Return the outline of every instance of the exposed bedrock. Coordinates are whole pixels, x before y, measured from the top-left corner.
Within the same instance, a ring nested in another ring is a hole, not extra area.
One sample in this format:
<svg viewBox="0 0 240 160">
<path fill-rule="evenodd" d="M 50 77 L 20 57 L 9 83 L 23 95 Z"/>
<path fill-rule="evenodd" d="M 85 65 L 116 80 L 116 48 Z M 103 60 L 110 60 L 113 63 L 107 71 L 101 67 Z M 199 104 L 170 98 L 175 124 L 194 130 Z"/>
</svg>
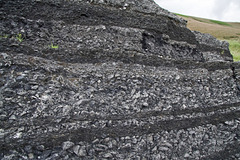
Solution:
<svg viewBox="0 0 240 160">
<path fill-rule="evenodd" d="M 212 36 L 188 30 L 184 20 L 159 7 L 151 0 L 6 0 L 0 0 L 0 121 L 0 159 L 6 160 L 13 159 L 46 159 L 50 160 L 87 159 L 231 159 L 240 159 L 240 64 L 232 61 L 227 42 L 218 41 Z"/>
</svg>

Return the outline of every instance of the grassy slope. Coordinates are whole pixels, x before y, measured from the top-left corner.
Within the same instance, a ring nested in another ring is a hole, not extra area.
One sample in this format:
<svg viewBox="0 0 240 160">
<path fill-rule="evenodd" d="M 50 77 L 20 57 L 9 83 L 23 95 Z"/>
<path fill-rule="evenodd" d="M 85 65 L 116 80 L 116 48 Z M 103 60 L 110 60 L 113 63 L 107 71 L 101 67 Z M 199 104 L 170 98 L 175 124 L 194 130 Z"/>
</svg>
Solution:
<svg viewBox="0 0 240 160">
<path fill-rule="evenodd" d="M 180 16 L 184 19 L 188 21 L 187 27 L 192 30 L 194 30 L 199 31 L 204 33 L 208 33 L 221 40 L 225 40 L 229 42 L 230 46 L 229 45 L 230 50 L 233 55 L 234 59 L 234 61 L 240 61 L 240 23 L 226 22 L 217 21 L 213 20 L 195 17 L 177 14 Z"/>
</svg>

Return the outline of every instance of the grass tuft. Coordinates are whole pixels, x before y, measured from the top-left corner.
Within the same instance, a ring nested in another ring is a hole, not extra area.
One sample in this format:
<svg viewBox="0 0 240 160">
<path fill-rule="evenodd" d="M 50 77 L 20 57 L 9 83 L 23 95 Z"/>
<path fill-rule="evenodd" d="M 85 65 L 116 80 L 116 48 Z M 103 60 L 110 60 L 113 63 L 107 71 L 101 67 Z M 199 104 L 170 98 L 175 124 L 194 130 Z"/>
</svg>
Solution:
<svg viewBox="0 0 240 160">
<path fill-rule="evenodd" d="M 0 38 L 4 38 L 4 39 L 9 37 L 7 36 L 9 35 L 0 35 Z"/>
<path fill-rule="evenodd" d="M 58 49 L 60 47 L 58 45 L 54 45 L 51 43 L 50 47 L 53 49 Z"/>
<path fill-rule="evenodd" d="M 18 34 L 16 37 L 16 39 L 20 42 L 22 42 L 23 41 L 22 34 Z"/>
<path fill-rule="evenodd" d="M 229 43 L 229 47 L 230 51 L 233 56 L 233 60 L 236 61 L 240 61 L 240 40 L 227 40 Z"/>
</svg>

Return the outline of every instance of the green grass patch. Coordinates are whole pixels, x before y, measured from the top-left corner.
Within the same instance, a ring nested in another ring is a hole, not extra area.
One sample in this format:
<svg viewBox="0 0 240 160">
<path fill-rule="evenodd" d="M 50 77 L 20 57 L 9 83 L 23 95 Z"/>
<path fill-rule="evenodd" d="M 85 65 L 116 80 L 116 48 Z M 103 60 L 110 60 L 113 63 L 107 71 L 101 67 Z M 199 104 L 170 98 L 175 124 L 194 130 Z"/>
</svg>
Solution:
<svg viewBox="0 0 240 160">
<path fill-rule="evenodd" d="M 214 20 L 210 20 L 210 22 L 221 25 L 230 26 L 232 26 L 230 24 L 225 22 Z"/>
<path fill-rule="evenodd" d="M 0 35 L 0 38 L 8 38 L 8 35 Z"/>
<path fill-rule="evenodd" d="M 51 43 L 50 47 L 53 49 L 58 49 L 60 47 L 58 45 L 54 45 Z"/>
<path fill-rule="evenodd" d="M 185 17 L 188 18 L 191 16 L 181 15 L 183 14 L 173 13 L 175 14 L 179 16 Z"/>
<path fill-rule="evenodd" d="M 233 56 L 234 61 L 240 61 L 240 40 L 227 40 L 229 43 L 229 47 L 230 51 Z"/>
<path fill-rule="evenodd" d="M 202 22 L 208 23 L 205 19 L 194 17 L 192 17 L 193 19 L 197 21 Z"/>
<path fill-rule="evenodd" d="M 23 40 L 22 34 L 18 34 L 16 37 L 16 39 L 20 42 L 24 41 Z"/>
</svg>

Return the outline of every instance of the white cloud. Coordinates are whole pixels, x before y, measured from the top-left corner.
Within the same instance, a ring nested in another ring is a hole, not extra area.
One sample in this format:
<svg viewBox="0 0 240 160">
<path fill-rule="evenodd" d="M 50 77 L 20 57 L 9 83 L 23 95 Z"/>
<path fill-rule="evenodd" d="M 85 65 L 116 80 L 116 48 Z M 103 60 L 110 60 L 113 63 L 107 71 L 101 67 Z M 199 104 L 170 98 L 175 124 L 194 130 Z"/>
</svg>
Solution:
<svg viewBox="0 0 240 160">
<path fill-rule="evenodd" d="M 155 2 L 159 4 L 162 8 L 166 9 L 172 12 L 188 15 L 200 17 L 213 19 L 225 21 L 236 21 L 240 22 L 240 0 L 189 0 L 155 0 Z"/>
<path fill-rule="evenodd" d="M 231 0 L 224 0 L 218 1 L 220 0 L 215 0 L 215 3 L 212 11 L 215 17 L 216 15 L 217 19 L 222 19 L 222 18 L 228 9 L 231 2 Z"/>
</svg>

